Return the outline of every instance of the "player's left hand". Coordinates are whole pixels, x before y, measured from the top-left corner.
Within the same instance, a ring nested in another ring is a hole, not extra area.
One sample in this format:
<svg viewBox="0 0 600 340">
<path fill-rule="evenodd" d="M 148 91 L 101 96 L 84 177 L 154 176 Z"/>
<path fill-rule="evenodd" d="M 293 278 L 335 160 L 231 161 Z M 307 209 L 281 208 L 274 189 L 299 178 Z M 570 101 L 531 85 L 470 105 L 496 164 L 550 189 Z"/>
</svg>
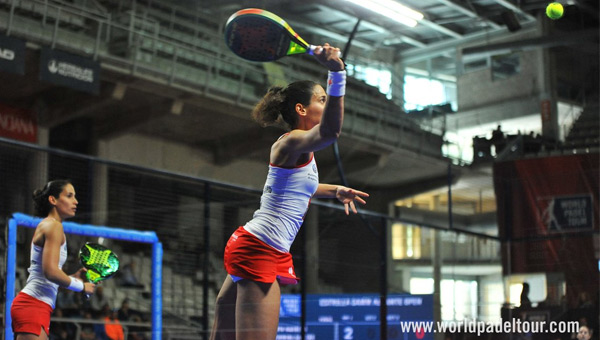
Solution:
<svg viewBox="0 0 600 340">
<path fill-rule="evenodd" d="M 353 213 L 357 213 L 356 207 L 354 201 L 358 202 L 364 205 L 367 202 L 363 198 L 369 197 L 369 194 L 361 191 L 346 187 L 342 186 L 338 186 L 336 190 L 336 197 L 340 202 L 344 204 L 346 213 L 348 216 L 351 209 Z"/>
<path fill-rule="evenodd" d="M 86 273 L 87 269 L 86 269 L 83 267 L 82 267 L 75 273 L 69 276 L 71 276 L 82 280 L 85 282 L 86 278 Z"/>
</svg>

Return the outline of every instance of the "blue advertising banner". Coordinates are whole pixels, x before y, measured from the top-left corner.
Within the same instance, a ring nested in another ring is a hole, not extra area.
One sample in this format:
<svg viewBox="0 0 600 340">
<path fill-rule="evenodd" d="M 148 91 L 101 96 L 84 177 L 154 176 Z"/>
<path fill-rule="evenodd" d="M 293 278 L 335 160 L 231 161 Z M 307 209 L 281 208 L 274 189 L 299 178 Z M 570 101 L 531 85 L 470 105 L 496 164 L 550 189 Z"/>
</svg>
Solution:
<svg viewBox="0 0 600 340">
<path fill-rule="evenodd" d="M 50 48 L 43 47 L 41 51 L 40 62 L 40 79 L 58 85 L 66 86 L 73 89 L 94 94 L 99 94 L 99 87 L 100 67 L 99 63 L 90 59 Z"/>
<path fill-rule="evenodd" d="M 25 42 L 22 40 L 8 36 L 0 35 L 0 71 L 4 71 L 21 75 L 24 75 L 25 71 L 25 55 L 26 49 Z"/>
<path fill-rule="evenodd" d="M 317 340 L 372 340 L 379 339 L 380 331 L 380 297 L 375 294 L 339 294 L 331 295 L 307 294 L 306 311 L 306 339 Z M 403 295 L 389 295 L 387 299 L 387 307 L 388 339 L 433 340 L 433 333 L 427 333 L 417 326 L 433 321 L 433 295 L 413 295 L 405 294 Z M 292 295 L 282 295 L 277 340 L 300 340 L 300 320 L 301 306 L 300 295 L 294 294 Z"/>
</svg>

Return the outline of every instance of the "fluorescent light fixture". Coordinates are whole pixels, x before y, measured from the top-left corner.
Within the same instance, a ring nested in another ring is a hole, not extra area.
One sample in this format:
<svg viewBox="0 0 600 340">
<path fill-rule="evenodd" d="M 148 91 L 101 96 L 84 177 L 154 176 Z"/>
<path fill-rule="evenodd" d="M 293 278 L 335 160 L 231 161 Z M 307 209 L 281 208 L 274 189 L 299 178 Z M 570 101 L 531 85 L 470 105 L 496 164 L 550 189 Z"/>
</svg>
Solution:
<svg viewBox="0 0 600 340">
<path fill-rule="evenodd" d="M 411 9 L 393 0 L 347 0 L 377 13 L 388 17 L 398 22 L 410 27 L 415 27 L 418 21 L 423 19 L 424 15 L 421 13 Z"/>
</svg>

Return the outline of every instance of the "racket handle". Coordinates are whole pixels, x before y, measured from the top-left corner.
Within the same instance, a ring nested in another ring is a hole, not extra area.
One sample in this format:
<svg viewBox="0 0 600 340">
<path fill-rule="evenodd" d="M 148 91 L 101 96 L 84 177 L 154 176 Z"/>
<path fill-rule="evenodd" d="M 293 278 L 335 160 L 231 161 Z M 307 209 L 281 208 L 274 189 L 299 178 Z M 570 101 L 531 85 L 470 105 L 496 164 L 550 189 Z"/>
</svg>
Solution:
<svg viewBox="0 0 600 340">
<path fill-rule="evenodd" d="M 308 53 L 310 55 L 315 55 L 315 52 L 320 53 L 321 50 L 322 52 L 322 47 L 317 46 L 313 45 L 309 45 L 307 54 Z M 341 51 L 338 51 L 338 58 L 341 58 Z"/>
</svg>

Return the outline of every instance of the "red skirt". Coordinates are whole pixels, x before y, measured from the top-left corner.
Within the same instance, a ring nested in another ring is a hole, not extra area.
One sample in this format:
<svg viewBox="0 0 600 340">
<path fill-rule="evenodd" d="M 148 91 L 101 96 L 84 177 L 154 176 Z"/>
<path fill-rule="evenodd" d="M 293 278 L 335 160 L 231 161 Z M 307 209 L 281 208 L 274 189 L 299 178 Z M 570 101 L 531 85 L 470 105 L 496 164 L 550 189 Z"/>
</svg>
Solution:
<svg viewBox="0 0 600 340">
<path fill-rule="evenodd" d="M 241 226 L 231 236 L 226 246 L 224 256 L 224 262 L 227 273 L 233 276 L 235 281 L 235 277 L 259 282 L 272 283 L 277 279 L 282 284 L 296 284 L 299 279 L 295 274 L 292 257 L 289 252 L 284 253 L 279 251 L 268 245 L 246 230 Z"/>
<path fill-rule="evenodd" d="M 15 298 L 12 303 L 11 309 L 12 327 L 13 333 L 30 333 L 39 336 L 43 327 L 47 335 L 49 334 L 50 319 L 53 310 L 51 306 L 46 303 L 41 301 L 22 292 L 20 292 Z"/>
</svg>

